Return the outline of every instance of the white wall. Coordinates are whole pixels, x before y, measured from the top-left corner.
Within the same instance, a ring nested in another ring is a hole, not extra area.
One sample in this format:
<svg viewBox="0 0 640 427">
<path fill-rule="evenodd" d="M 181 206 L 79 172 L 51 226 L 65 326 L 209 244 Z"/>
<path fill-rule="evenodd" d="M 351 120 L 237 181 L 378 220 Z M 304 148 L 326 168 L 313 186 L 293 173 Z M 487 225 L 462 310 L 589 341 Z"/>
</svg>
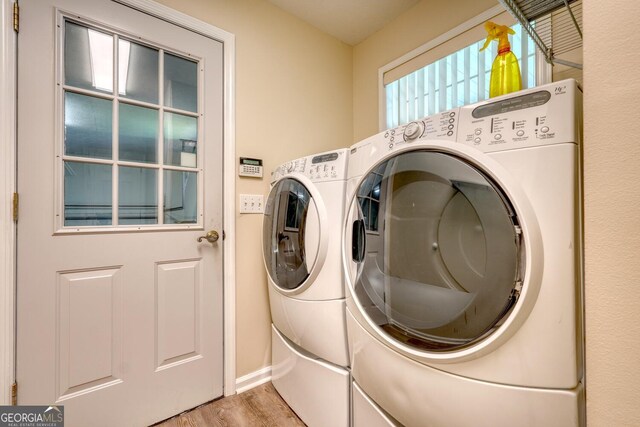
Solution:
<svg viewBox="0 0 640 427">
<path fill-rule="evenodd" d="M 237 193 L 268 194 L 270 171 L 279 164 L 300 156 L 350 145 L 352 136 L 352 48 L 277 8 L 265 0 L 160 0 L 161 3 L 235 34 L 236 38 L 236 150 L 237 156 L 263 158 L 265 165 L 265 179 L 237 178 Z M 266 276 L 263 266 L 261 250 L 261 215 L 237 215 L 237 269 L 237 378 L 270 365 L 270 315 L 268 301 Z"/>
</svg>

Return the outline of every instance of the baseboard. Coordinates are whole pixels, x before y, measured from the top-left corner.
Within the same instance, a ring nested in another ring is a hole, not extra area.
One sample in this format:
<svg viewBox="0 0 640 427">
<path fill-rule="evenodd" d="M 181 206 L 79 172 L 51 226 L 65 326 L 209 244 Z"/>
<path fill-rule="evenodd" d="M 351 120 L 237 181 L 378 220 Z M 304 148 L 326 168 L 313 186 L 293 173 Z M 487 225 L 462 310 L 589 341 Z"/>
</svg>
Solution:
<svg viewBox="0 0 640 427">
<path fill-rule="evenodd" d="M 236 391 L 238 394 L 242 393 L 267 382 L 271 381 L 271 365 L 243 376 L 236 379 Z"/>
</svg>

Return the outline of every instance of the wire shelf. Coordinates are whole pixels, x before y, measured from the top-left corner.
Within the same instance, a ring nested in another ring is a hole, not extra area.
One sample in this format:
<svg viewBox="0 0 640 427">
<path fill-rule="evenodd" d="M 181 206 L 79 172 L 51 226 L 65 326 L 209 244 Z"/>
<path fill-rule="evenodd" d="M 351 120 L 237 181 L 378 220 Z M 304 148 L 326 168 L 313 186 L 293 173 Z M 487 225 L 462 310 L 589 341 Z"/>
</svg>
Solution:
<svg viewBox="0 0 640 427">
<path fill-rule="evenodd" d="M 582 0 L 499 0 L 502 5 L 517 19 L 536 44 L 539 49 L 544 55 L 547 62 L 553 65 L 560 64 L 575 68 L 582 69 L 582 64 L 569 61 L 559 57 L 562 55 L 582 47 Z"/>
</svg>

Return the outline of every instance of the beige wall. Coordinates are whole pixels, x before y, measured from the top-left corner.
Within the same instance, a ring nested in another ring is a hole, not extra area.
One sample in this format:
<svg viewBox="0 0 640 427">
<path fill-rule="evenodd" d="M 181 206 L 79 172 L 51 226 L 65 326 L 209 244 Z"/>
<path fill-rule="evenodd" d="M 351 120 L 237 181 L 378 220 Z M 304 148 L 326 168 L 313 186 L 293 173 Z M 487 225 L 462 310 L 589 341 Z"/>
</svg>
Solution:
<svg viewBox="0 0 640 427">
<path fill-rule="evenodd" d="M 237 193 L 268 194 L 270 171 L 279 164 L 300 156 L 350 145 L 352 138 L 352 48 L 286 13 L 263 0 L 158 0 L 166 5 L 235 34 L 236 38 L 236 155 L 265 159 L 265 178 L 261 180 L 246 178 L 237 178 Z M 270 365 L 270 318 L 266 280 L 261 253 L 261 215 L 237 214 L 237 316 L 237 378 Z"/>
<path fill-rule="evenodd" d="M 584 1 L 584 110 L 585 138 L 584 151 L 586 276 L 587 410 L 589 426 L 640 426 L 640 142 L 640 108 L 637 103 L 640 98 L 640 68 L 638 20 L 640 16 L 640 3 L 634 0 L 623 0 L 615 2 Z"/>
<path fill-rule="evenodd" d="M 358 141 L 378 132 L 378 69 L 396 59 L 496 5 L 496 0 L 457 0 L 453 2 L 438 0 L 423 0 L 353 49 L 353 113 L 354 142 Z"/>
</svg>

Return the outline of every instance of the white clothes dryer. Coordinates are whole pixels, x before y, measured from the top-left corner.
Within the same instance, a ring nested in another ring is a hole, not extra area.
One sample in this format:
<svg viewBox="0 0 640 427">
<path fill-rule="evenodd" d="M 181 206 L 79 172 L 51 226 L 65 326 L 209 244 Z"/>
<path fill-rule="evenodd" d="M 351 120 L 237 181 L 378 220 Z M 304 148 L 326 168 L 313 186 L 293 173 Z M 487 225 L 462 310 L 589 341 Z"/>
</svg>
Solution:
<svg viewBox="0 0 640 427">
<path fill-rule="evenodd" d="M 348 187 L 351 199 L 345 222 L 343 257 L 347 285 L 347 318 L 352 374 L 359 390 L 388 415 L 405 426 L 579 426 L 584 424 L 580 151 L 581 93 L 574 80 L 566 80 L 438 114 L 373 136 L 351 147 Z M 365 425 L 354 412 L 354 426 Z"/>
<path fill-rule="evenodd" d="M 339 149 L 294 160 L 275 169 L 272 179 L 272 187 L 266 203 L 263 227 L 263 251 L 265 266 L 268 273 L 270 306 L 273 324 L 272 339 L 272 379 L 274 386 L 292 408 L 310 426 L 349 426 L 350 376 L 346 330 L 344 278 L 341 261 L 341 235 L 344 214 L 348 149 Z"/>
</svg>

